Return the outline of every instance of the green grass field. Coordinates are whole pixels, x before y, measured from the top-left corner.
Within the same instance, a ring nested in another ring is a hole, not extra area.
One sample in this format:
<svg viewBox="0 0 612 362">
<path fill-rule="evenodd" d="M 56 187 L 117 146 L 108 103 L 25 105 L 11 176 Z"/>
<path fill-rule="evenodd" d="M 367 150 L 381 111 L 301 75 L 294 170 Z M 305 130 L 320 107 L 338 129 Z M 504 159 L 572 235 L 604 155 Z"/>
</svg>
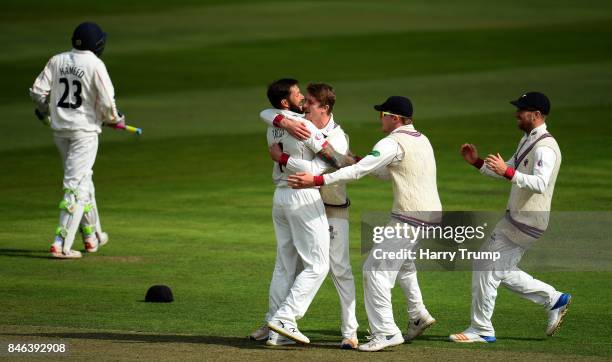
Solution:
<svg viewBox="0 0 612 362">
<path fill-rule="evenodd" d="M 36 2 L 12 0 L 4 3 L 0 24 L 0 71 L 3 85 L 0 89 L 0 276 L 0 342 L 59 341 L 69 343 L 71 358 L 253 359 L 290 358 L 326 360 L 351 359 L 546 359 L 611 358 L 612 272 L 581 271 L 533 274 L 576 297 L 560 334 L 550 339 L 545 337 L 546 312 L 500 288 L 494 321 L 499 342 L 490 345 L 466 346 L 446 342 L 448 334 L 463 330 L 469 324 L 470 274 L 465 272 L 421 272 L 419 278 L 426 305 L 439 322 L 422 338 L 384 353 L 371 355 L 336 350 L 340 340 L 338 299 L 331 280 L 326 281 L 299 328 L 314 341 L 314 347 L 271 350 L 244 337 L 260 324 L 267 307 L 267 293 L 275 256 L 275 242 L 271 220 L 272 184 L 263 123 L 258 121 L 258 111 L 269 106 L 265 97 L 266 85 L 275 78 L 290 76 L 303 81 L 325 81 L 335 86 L 338 99 L 334 114 L 351 137 L 351 149 L 364 155 L 382 135 L 373 105 L 394 94 L 410 96 L 415 106 L 415 126 L 430 137 L 436 152 L 439 190 L 445 210 L 504 210 L 510 185 L 483 178 L 463 161 L 457 152 L 461 142 L 474 142 L 482 152 L 499 152 L 509 157 L 520 137 L 509 101 L 528 90 L 541 90 L 550 96 L 553 108 L 548 124 L 563 150 L 563 160 L 552 208 L 567 211 L 611 211 L 612 141 L 612 6 L 608 1 L 405 1 L 303 1 L 281 2 L 229 1 L 125 2 L 114 0 L 85 5 L 75 1 Z M 109 35 L 104 58 L 116 88 L 118 107 L 145 133 L 139 138 L 107 129 L 102 136 L 94 177 L 103 225 L 112 240 L 102 251 L 73 262 L 48 259 L 47 250 L 57 221 L 62 172 L 51 132 L 36 121 L 26 91 L 51 55 L 69 48 L 72 29 L 86 18 L 98 22 Z M 361 213 L 391 208 L 391 186 L 368 178 L 350 185 L 352 262 L 357 283 L 360 336 L 366 335 L 367 322 L 362 299 L 359 228 Z M 166 306 L 143 303 L 146 288 L 159 282 L 172 286 L 177 301 Z M 394 293 L 396 321 L 405 326 L 406 316 L 401 290 Z"/>
</svg>

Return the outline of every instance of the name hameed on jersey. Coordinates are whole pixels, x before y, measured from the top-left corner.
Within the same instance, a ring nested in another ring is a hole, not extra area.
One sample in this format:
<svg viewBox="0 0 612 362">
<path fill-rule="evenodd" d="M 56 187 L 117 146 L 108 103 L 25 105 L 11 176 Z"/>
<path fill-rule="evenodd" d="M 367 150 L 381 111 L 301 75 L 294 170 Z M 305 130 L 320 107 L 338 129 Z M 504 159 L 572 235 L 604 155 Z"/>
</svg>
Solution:
<svg viewBox="0 0 612 362">
<path fill-rule="evenodd" d="M 59 69 L 60 73 L 61 76 L 73 75 L 78 77 L 81 78 L 83 77 L 85 72 L 80 68 L 76 66 L 72 65 L 68 65 L 64 67 Z"/>
</svg>

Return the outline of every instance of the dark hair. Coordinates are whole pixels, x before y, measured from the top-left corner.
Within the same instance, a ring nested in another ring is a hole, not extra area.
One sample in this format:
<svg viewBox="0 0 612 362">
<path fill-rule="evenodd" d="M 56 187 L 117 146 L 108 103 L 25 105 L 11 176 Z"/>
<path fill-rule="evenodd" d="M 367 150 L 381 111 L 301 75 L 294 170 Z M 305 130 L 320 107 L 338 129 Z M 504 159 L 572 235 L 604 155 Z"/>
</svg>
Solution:
<svg viewBox="0 0 612 362">
<path fill-rule="evenodd" d="M 336 96 L 333 87 L 327 84 L 323 83 L 310 83 L 307 87 L 307 92 L 311 95 L 323 106 L 328 106 L 328 114 L 332 114 L 334 103 L 335 105 Z"/>
<path fill-rule="evenodd" d="M 281 101 L 288 98 L 290 94 L 290 88 L 299 83 L 296 79 L 287 78 L 283 78 L 273 82 L 268 86 L 267 95 L 268 98 L 273 107 L 278 108 L 282 108 Z"/>
</svg>

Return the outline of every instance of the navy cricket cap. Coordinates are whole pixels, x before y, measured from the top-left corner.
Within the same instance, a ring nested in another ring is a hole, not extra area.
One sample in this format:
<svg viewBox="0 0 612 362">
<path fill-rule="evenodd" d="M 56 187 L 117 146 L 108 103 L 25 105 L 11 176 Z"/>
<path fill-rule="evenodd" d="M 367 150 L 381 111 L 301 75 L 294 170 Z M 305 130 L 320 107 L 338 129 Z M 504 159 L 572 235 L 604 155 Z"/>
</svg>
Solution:
<svg viewBox="0 0 612 362">
<path fill-rule="evenodd" d="M 550 102 L 547 96 L 542 93 L 538 92 L 529 92 L 524 94 L 516 100 L 510 101 L 510 103 L 517 107 L 518 110 L 540 111 L 543 115 L 548 115 L 550 111 Z"/>
<path fill-rule="evenodd" d="M 408 118 L 411 118 L 413 113 L 413 109 L 411 101 L 408 98 L 400 96 L 391 96 L 383 103 L 379 105 L 375 105 L 374 109 L 378 111 L 388 112 L 390 113 Z"/>
<path fill-rule="evenodd" d="M 164 285 L 155 285 L 150 287 L 147 292 L 145 298 L 145 302 L 150 302 L 167 303 L 173 301 L 173 295 L 171 290 L 168 286 Z"/>
<path fill-rule="evenodd" d="M 104 49 L 107 35 L 97 24 L 90 22 L 85 22 L 78 25 L 73 32 L 72 41 L 72 45 L 75 49 L 82 50 L 88 50 L 100 57 Z"/>
</svg>

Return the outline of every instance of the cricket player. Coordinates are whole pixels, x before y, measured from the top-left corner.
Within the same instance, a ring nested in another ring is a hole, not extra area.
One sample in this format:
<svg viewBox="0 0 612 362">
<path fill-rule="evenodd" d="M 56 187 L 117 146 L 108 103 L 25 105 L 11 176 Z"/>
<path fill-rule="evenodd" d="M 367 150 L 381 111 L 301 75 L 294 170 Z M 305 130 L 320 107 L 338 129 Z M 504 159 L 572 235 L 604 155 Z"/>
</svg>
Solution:
<svg viewBox="0 0 612 362">
<path fill-rule="evenodd" d="M 293 190 L 287 186 L 288 169 L 275 162 L 273 173 L 273 179 L 276 185 L 273 203 L 273 219 L 277 241 L 277 258 L 270 288 L 270 304 L 265 326 L 252 333 L 251 338 L 259 339 L 269 331 L 268 345 L 291 344 L 286 339 L 305 344 L 309 343 L 309 339 L 298 330 L 296 321 L 304 315 L 329 270 L 329 227 L 320 193 L 317 189 L 301 190 Z M 292 157 L 312 161 L 318 154 L 331 160 L 343 156 L 334 151 L 322 134 L 310 121 L 303 120 L 311 136 L 305 140 L 298 140 L 282 128 L 268 127 L 268 145 L 282 143 L 284 151 Z M 272 105 L 284 114 L 296 116 L 290 109 L 301 110 L 301 104 L 304 98 L 300 91 L 296 79 L 282 79 L 271 84 L 268 90 L 268 96 Z M 300 261 L 304 269 L 296 275 Z M 283 338 L 274 333 L 280 334 Z"/>
<path fill-rule="evenodd" d="M 376 144 L 372 152 L 355 164 L 325 175 L 315 176 L 309 173 L 298 173 L 289 177 L 289 186 L 297 188 L 341 184 L 356 180 L 368 174 L 373 174 L 384 179 L 390 179 L 393 185 L 394 199 L 392 216 L 394 224 L 407 224 L 411 227 L 426 225 L 440 221 L 441 204 L 438 196 L 436 178 L 436 166 L 433 150 L 426 136 L 416 130 L 412 123 L 413 108 L 409 99 L 401 96 L 391 96 L 382 104 L 373 107 L 379 111 L 383 132 L 389 135 Z M 424 306 L 413 261 L 408 259 L 394 261 L 395 264 L 387 268 L 370 268 L 371 263 L 364 263 L 364 289 L 366 310 L 372 335 L 368 343 L 359 345 L 359 351 L 376 351 L 389 347 L 402 344 L 405 340 L 394 321 L 391 302 L 391 291 L 396 281 L 400 282 L 408 301 L 408 311 L 410 320 L 406 339 L 413 339 L 434 323 L 434 319 Z"/>
<path fill-rule="evenodd" d="M 108 241 L 108 235 L 102 232 L 95 197 L 95 191 L 92 179 L 94 165 L 102 123 L 117 124 L 125 120 L 118 112 L 114 98 L 114 89 L 104 63 L 100 58 L 106 44 L 106 35 L 97 24 L 86 22 L 77 26 L 72 37 L 72 50 L 53 56 L 35 81 L 29 93 L 36 106 L 35 114 L 43 121 L 50 120 L 50 126 L 54 132 L 55 143 L 62 158 L 64 173 L 63 184 L 64 196 L 59 205 L 60 211 L 59 225 L 56 230 L 55 237 L 50 249 L 51 256 L 58 258 L 78 258 L 82 257 L 81 252 L 71 249 L 79 227 L 83 233 L 86 252 L 95 252 Z"/>
<path fill-rule="evenodd" d="M 350 201 L 347 196 L 346 185 L 323 186 L 319 189 L 325 206 L 325 210 L 329 225 L 330 237 L 330 266 L 331 276 L 340 298 L 341 316 L 342 323 L 341 330 L 343 338 L 340 348 L 347 349 L 356 349 L 358 345 L 357 333 L 358 325 L 355 310 L 356 306 L 355 287 L 349 255 L 349 232 L 348 209 L 350 205 Z M 338 123 L 334 120 L 333 109 L 335 102 L 335 93 L 332 87 L 326 84 L 308 84 L 304 107 L 305 118 L 312 122 L 319 130 L 328 143 L 332 145 L 335 150 L 346 155 L 350 155 L 348 137 Z M 306 171 L 318 174 L 337 170 L 322 158 L 318 157 L 312 161 L 308 161 L 293 157 L 283 152 L 278 145 L 274 144 L 270 149 L 272 158 L 288 169 L 289 174 Z M 262 113 L 262 118 L 271 125 L 273 120 L 279 114 L 277 110 L 267 110 Z"/>
<path fill-rule="evenodd" d="M 546 332 L 550 337 L 558 330 L 571 302 L 571 296 L 558 291 L 553 287 L 532 277 L 517 267 L 522 255 L 543 234 L 547 227 L 554 188 L 562 158 L 558 143 L 547 130 L 546 119 L 550 110 L 550 101 L 544 94 L 537 92 L 529 92 L 511 102 L 517 109 L 515 115 L 519 127 L 524 133 L 516 151 L 510 160 L 505 162 L 499 154 L 491 154 L 484 160 L 480 159 L 475 146 L 471 144 L 461 145 L 461 153 L 464 159 L 478 169 L 481 174 L 500 179 L 506 179 L 512 184 L 505 217 L 496 226 L 487 242 L 483 244 L 482 250 L 500 252 L 501 257 L 497 262 L 475 263 L 472 278 L 472 293 L 471 326 L 461 333 L 451 335 L 449 340 L 462 343 L 482 342 L 491 343 L 496 341 L 494 328 L 491 322 L 498 286 L 502 284 L 517 294 L 543 306 L 548 312 L 548 326 Z"/>
</svg>

